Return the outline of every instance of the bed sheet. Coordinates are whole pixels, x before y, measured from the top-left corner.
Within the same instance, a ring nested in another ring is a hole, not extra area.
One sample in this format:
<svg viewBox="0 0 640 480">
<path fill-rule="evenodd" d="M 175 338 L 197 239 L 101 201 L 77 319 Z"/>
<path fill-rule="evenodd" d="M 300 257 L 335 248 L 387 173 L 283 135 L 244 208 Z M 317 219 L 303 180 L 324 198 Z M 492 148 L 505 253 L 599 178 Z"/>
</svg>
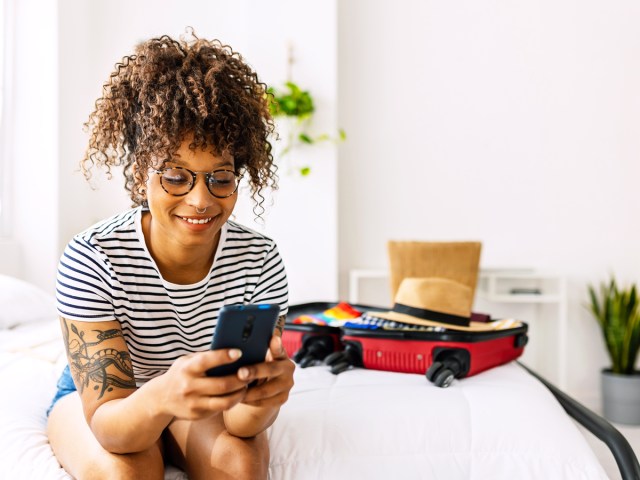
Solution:
<svg viewBox="0 0 640 480">
<path fill-rule="evenodd" d="M 57 380 L 66 363 L 66 359 L 58 319 L 53 319 L 26 324 L 7 330 L 0 330 L 0 381 L 4 394 L 0 396 L 0 480 L 72 480 L 70 476 L 60 467 L 49 445 L 46 433 L 46 411 L 55 393 Z M 175 468 L 169 468 L 165 474 L 165 480 L 185 480 L 187 475 Z"/>
<path fill-rule="evenodd" d="M 274 480 L 341 479 L 363 478 L 376 479 L 524 479 L 605 479 L 606 475 L 582 434 L 547 389 L 515 362 L 454 383 L 447 389 L 436 388 L 420 375 L 405 374 L 354 369 L 335 376 L 322 366 L 296 370 L 294 387 L 275 424 L 268 431 L 271 450 L 270 478 Z M 71 478 L 59 467 L 47 442 L 45 411 L 54 392 L 57 378 L 65 363 L 58 326 L 57 321 L 28 326 L 32 331 L 0 331 L 0 383 L 9 395 L 0 395 L 0 478 L 49 480 Z M 165 479 L 185 478 L 180 471 L 168 471 Z"/>
</svg>

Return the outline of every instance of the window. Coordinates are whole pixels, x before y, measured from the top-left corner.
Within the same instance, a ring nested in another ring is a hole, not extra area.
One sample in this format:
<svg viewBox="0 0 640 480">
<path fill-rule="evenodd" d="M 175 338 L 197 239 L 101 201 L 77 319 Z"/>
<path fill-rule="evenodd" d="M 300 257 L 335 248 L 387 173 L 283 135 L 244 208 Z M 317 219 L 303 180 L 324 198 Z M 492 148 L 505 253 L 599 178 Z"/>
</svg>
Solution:
<svg viewBox="0 0 640 480">
<path fill-rule="evenodd" d="M 12 45 L 10 41 L 11 35 L 10 9 L 12 0 L 0 0 L 0 237 L 10 236 L 10 222 L 8 205 L 11 193 L 11 167 L 10 160 L 11 136 L 8 130 L 11 128 L 10 113 L 10 95 L 8 91 L 11 84 L 10 53 Z"/>
</svg>

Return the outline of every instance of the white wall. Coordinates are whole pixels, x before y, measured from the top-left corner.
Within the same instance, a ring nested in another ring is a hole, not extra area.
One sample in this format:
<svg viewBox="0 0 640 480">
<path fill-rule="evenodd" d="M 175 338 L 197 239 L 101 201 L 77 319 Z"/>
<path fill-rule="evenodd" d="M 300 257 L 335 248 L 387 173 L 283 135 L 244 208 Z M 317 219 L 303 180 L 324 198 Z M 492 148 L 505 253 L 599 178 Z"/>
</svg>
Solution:
<svg viewBox="0 0 640 480">
<path fill-rule="evenodd" d="M 12 203 L 3 206 L 4 213 L 8 215 L 10 223 L 7 229 L 10 236 L 0 240 L 0 271 L 27 279 L 44 288 L 51 290 L 58 258 L 57 243 L 58 230 L 57 137 L 56 124 L 57 102 L 57 53 L 56 30 L 57 9 L 55 3 L 42 0 L 22 0 L 6 2 L 11 6 L 15 20 L 13 27 L 15 55 L 12 60 L 13 69 L 10 81 L 13 87 L 6 119 L 9 125 L 1 150 L 11 164 L 10 177 L 7 187 L 11 189 Z"/>
<path fill-rule="evenodd" d="M 483 240 L 483 267 L 527 267 L 558 272 L 568 277 L 570 301 L 570 391 L 596 391 L 598 370 L 608 363 L 598 330 L 584 308 L 586 283 L 603 280 L 611 271 L 622 281 L 638 281 L 640 262 L 639 200 L 636 185 L 640 167 L 640 3 L 618 1 L 458 2 L 367 0 L 306 2 L 303 10 L 292 0 L 244 1 L 164 1 L 110 2 L 60 1 L 20 0 L 21 83 L 15 97 L 22 106 L 15 116 L 15 154 L 21 157 L 14 173 L 16 186 L 30 178 L 32 189 L 20 189 L 12 208 L 16 237 L 23 249 L 24 278 L 52 286 L 57 258 L 67 238 L 95 221 L 129 206 L 119 177 L 90 191 L 76 168 L 87 139 L 81 128 L 113 64 L 140 39 L 163 33 L 178 35 L 190 24 L 201 35 L 220 37 L 242 52 L 269 84 L 285 79 L 287 41 L 293 40 L 297 60 L 293 78 L 313 92 L 319 105 L 318 131 L 333 131 L 338 125 L 346 130 L 349 139 L 337 151 L 330 144 L 307 155 L 315 170 L 307 181 L 285 176 L 265 228 L 279 241 L 289 269 L 293 301 L 347 298 L 347 272 L 353 268 L 387 266 L 385 245 L 388 239 Z M 238 217 L 252 226 L 252 216 L 246 203 L 239 206 Z M 59 88 L 55 81 L 57 38 L 59 42 Z M 59 103 L 59 136 L 55 136 L 55 103 Z M 339 258 L 340 291 L 336 291 L 336 253 Z M 59 187 L 47 179 L 59 173 Z M 28 177 L 35 169 L 43 175 Z M 32 42 L 36 30 L 39 44 Z"/>
<path fill-rule="evenodd" d="M 197 36 L 219 39 L 241 53 L 267 84 L 276 86 L 286 81 L 288 45 L 292 44 L 296 61 L 293 67 L 293 80 L 312 92 L 316 100 L 318 113 L 313 124 L 319 132 L 337 130 L 337 55 L 336 50 L 337 32 L 336 7 L 334 1 L 318 0 L 305 3 L 303 22 L 300 9 L 294 0 L 273 0 L 264 2 L 187 0 L 180 2 L 165 0 L 90 2 L 79 0 L 60 0 L 60 181 L 61 188 L 59 249 L 63 248 L 70 237 L 98 220 L 128 207 L 129 201 L 124 191 L 121 173 L 116 171 L 112 182 L 97 179 L 94 191 L 85 182 L 77 167 L 88 137 L 81 129 L 115 62 L 133 51 L 134 44 L 144 39 L 165 34 L 176 36 L 184 35 L 186 26 L 194 27 Z M 306 179 L 295 178 L 281 169 L 281 190 L 268 201 L 276 204 L 268 208 L 264 223 L 255 223 L 251 205 L 246 198 L 240 200 L 236 218 L 250 227 L 266 232 L 277 241 L 288 271 L 291 302 L 337 297 L 337 221 L 336 146 L 325 145 L 313 151 L 300 153 L 314 166 L 312 175 Z"/>
<path fill-rule="evenodd" d="M 611 271 L 622 281 L 637 281 L 640 277 L 640 196 L 637 188 L 640 171 L 640 5 L 635 2 L 561 1 L 515 2 L 353 0 L 339 3 L 339 123 L 349 134 L 349 141 L 339 148 L 339 258 L 342 296 L 347 294 L 347 273 L 351 268 L 387 267 L 386 243 L 389 239 L 424 240 L 477 239 L 483 241 L 482 267 L 527 267 L 555 271 L 568 277 L 570 301 L 569 387 L 571 391 L 596 390 L 599 369 L 608 363 L 594 320 L 585 312 L 586 283 L 604 280 Z"/>
</svg>

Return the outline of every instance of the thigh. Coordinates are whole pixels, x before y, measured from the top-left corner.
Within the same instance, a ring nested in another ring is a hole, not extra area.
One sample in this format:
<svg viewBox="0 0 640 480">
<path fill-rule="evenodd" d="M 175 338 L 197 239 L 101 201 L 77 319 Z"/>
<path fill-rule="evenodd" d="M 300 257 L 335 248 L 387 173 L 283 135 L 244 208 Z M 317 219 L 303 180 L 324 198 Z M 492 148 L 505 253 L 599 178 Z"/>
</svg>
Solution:
<svg viewBox="0 0 640 480">
<path fill-rule="evenodd" d="M 211 479 L 249 479 L 254 480 L 267 478 L 269 459 L 269 450 L 267 436 L 264 432 L 255 437 L 249 438 L 241 438 L 228 434 L 223 424 L 221 414 L 197 421 L 174 420 L 165 431 L 163 439 L 167 460 L 179 467 L 187 473 L 190 480 Z"/>
<path fill-rule="evenodd" d="M 163 457 L 161 447 L 161 440 L 152 448 L 146 451 L 129 454 L 114 454 L 105 450 L 96 439 L 85 420 L 80 399 L 76 391 L 63 397 L 56 402 L 49 416 L 47 431 L 50 445 L 59 463 L 70 475 L 79 480 L 87 478 L 96 479 L 106 478 L 131 479 L 162 479 L 164 475 Z"/>
</svg>

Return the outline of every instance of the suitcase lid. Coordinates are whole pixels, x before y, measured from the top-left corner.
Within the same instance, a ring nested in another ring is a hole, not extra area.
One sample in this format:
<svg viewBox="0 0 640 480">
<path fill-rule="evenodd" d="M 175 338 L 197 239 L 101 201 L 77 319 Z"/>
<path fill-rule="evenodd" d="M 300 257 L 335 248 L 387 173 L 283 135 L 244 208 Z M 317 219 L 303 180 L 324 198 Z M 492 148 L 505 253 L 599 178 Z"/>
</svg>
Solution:
<svg viewBox="0 0 640 480">
<path fill-rule="evenodd" d="M 442 332 L 411 330 L 360 329 L 356 328 L 344 328 L 343 332 L 345 336 L 368 338 L 400 340 L 437 341 L 445 341 L 469 343 L 480 342 L 511 336 L 526 335 L 529 326 L 524 322 L 517 327 L 499 330 L 473 332 L 449 330 Z"/>
</svg>

